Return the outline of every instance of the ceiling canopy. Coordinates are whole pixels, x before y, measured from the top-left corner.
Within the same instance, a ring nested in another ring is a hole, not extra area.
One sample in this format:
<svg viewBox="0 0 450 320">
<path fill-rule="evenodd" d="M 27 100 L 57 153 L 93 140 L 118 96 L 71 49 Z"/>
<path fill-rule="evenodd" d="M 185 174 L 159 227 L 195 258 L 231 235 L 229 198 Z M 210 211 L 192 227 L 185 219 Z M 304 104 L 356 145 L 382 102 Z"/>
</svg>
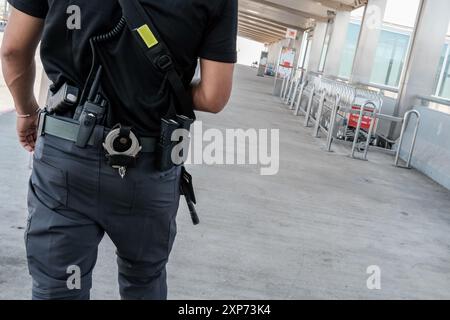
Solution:
<svg viewBox="0 0 450 320">
<path fill-rule="evenodd" d="M 239 0 L 239 35 L 263 43 L 271 43 L 285 38 L 286 34 L 287 28 L 295 29 L 302 31 L 313 26 L 316 21 L 327 21 L 337 11 L 351 11 L 365 4 L 367 0 Z"/>
</svg>

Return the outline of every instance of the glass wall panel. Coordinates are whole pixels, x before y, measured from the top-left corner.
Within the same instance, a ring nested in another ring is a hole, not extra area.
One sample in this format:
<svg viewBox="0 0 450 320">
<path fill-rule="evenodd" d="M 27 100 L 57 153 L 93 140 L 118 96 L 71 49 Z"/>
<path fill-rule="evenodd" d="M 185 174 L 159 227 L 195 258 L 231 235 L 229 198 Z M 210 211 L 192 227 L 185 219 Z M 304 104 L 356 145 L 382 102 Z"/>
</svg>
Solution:
<svg viewBox="0 0 450 320">
<path fill-rule="evenodd" d="M 404 65 L 407 57 L 410 39 L 410 35 L 386 30 L 381 30 L 380 38 L 376 53 L 374 67 L 371 78 L 372 83 L 385 85 L 394 87 L 398 87 L 399 85 Z"/>
<path fill-rule="evenodd" d="M 420 0 L 388 0 L 383 22 L 382 29 L 376 51 L 376 55 L 371 77 L 371 83 L 395 87 L 399 87 L 401 79 L 409 52 L 411 36 L 415 25 L 420 3 Z"/>
<path fill-rule="evenodd" d="M 342 59 L 340 69 L 339 76 L 345 78 L 350 78 L 352 70 L 354 58 L 356 53 L 357 46 L 359 35 L 361 28 L 361 24 L 353 22 L 349 24 L 349 26 L 345 46 L 342 55 Z"/>
</svg>

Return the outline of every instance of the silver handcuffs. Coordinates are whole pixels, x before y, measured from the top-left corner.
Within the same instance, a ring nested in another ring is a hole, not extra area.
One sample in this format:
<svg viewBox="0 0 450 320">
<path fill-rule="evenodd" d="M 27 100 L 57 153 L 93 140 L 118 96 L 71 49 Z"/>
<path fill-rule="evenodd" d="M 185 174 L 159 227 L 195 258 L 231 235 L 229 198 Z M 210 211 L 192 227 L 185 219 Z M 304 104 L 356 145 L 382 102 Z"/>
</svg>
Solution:
<svg viewBox="0 0 450 320">
<path fill-rule="evenodd" d="M 128 130 L 128 137 L 123 136 L 121 127 L 118 127 L 109 132 L 105 139 L 103 146 L 107 153 L 107 157 L 110 159 L 112 168 L 117 169 L 121 178 L 124 179 L 127 172 L 127 168 L 130 162 L 134 162 L 138 155 L 141 151 L 142 147 L 136 135 L 130 130 Z"/>
</svg>

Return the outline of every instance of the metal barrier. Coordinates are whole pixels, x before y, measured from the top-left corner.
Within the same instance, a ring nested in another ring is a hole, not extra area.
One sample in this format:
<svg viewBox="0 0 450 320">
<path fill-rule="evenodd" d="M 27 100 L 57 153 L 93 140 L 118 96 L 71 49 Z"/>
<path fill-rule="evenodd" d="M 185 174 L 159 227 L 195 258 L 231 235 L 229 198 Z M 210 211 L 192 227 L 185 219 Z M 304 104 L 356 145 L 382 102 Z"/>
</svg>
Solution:
<svg viewBox="0 0 450 320">
<path fill-rule="evenodd" d="M 376 121 L 376 110 L 380 110 L 375 103 L 371 101 L 367 101 L 365 104 L 360 107 L 360 112 L 359 114 L 357 127 L 355 133 L 355 137 L 353 140 L 352 150 L 351 157 L 356 158 L 355 153 L 356 155 L 357 146 L 358 142 L 358 138 L 361 132 L 361 127 L 365 112 L 368 111 L 367 107 L 372 106 L 371 112 L 373 110 L 372 116 L 372 120 L 370 123 L 370 127 L 368 131 L 362 159 L 367 161 L 367 155 L 370 147 L 371 139 L 375 125 Z"/>
<path fill-rule="evenodd" d="M 395 159 L 395 165 L 398 167 L 410 169 L 411 167 L 411 163 L 413 155 L 415 148 L 418 132 L 419 126 L 420 126 L 421 114 L 416 110 L 411 110 L 405 114 L 404 121 L 403 119 L 403 124 L 399 141 L 398 148 Z M 399 166 L 401 149 L 404 141 L 404 135 L 410 121 L 412 115 L 416 115 L 416 119 L 417 119 L 413 134 L 412 139 L 411 147 L 409 151 L 406 163 L 406 166 Z"/>
<path fill-rule="evenodd" d="M 286 105 L 289 104 L 290 99 L 293 92 L 293 88 L 295 85 L 296 81 L 295 79 L 291 79 L 287 87 L 287 91 L 286 95 L 285 95 L 283 100 Z"/>
<path fill-rule="evenodd" d="M 294 113 L 295 116 L 298 116 L 300 111 L 300 105 L 305 88 L 307 84 L 307 81 L 303 81 L 305 82 L 301 83 L 300 88 L 296 102 L 294 102 L 295 106 Z"/>
<path fill-rule="evenodd" d="M 284 91 L 285 86 L 286 86 L 287 79 L 286 77 L 284 78 L 283 79 L 280 92 L 280 98 L 283 99 Z"/>
<path fill-rule="evenodd" d="M 376 137 L 376 132 L 379 120 L 395 122 L 403 125 L 394 164 L 399 167 L 400 154 L 403 143 L 405 131 L 410 121 L 412 115 L 416 115 L 417 119 L 416 126 L 413 133 L 413 140 L 408 155 L 405 168 L 410 168 L 416 142 L 421 114 L 415 110 L 409 111 L 403 118 L 386 115 L 381 113 L 383 102 L 383 96 L 378 92 L 359 85 L 352 85 L 335 79 L 331 79 L 315 73 L 307 73 L 303 78 L 304 82 L 292 76 L 283 80 L 281 98 L 284 103 L 290 106 L 290 110 L 294 110 L 294 115 L 305 114 L 304 126 L 308 127 L 312 121 L 314 125 L 313 136 L 320 137 L 320 132 L 326 132 L 326 151 L 331 152 L 332 144 L 336 134 L 339 138 L 338 117 L 344 124 L 342 137 L 344 141 L 348 141 L 349 135 L 349 128 L 351 120 L 355 123 L 352 128 L 354 133 L 350 157 L 355 159 L 366 160 L 372 143 Z M 305 108 L 301 102 L 307 101 Z M 357 153 L 362 153 L 361 157 L 357 157 Z M 363 121 L 366 125 L 363 131 Z M 360 137 L 365 139 L 360 143 Z M 367 123 L 369 118 L 370 124 Z"/>
<path fill-rule="evenodd" d="M 305 117 L 304 126 L 307 127 L 309 126 L 309 122 L 311 117 L 311 113 L 313 109 L 313 104 L 316 99 L 318 103 L 320 103 L 319 96 L 323 90 L 321 78 L 315 76 L 311 82 L 312 87 L 306 89 L 310 90 L 309 94 L 309 98 L 307 107 L 305 111 Z"/>
<path fill-rule="evenodd" d="M 283 82 L 281 92 L 281 98 L 283 102 L 286 98 L 288 94 L 289 89 L 291 84 L 292 79 L 292 75 L 288 76 L 290 77 L 285 77 L 283 78 Z"/>
<path fill-rule="evenodd" d="M 331 146 L 335 129 L 336 121 L 338 117 L 344 118 L 356 113 L 354 109 L 355 105 L 360 105 L 359 109 L 358 127 L 356 128 L 355 141 L 353 144 L 351 156 L 356 158 L 357 144 L 361 131 L 361 125 L 364 117 L 370 116 L 372 120 L 382 107 L 382 98 L 375 92 L 370 90 L 349 85 L 344 82 L 324 77 L 320 75 L 310 73 L 306 75 L 305 79 L 302 83 L 292 79 L 284 85 L 283 103 L 290 105 L 290 110 L 294 109 L 294 115 L 298 116 L 301 113 L 305 115 L 304 126 L 308 127 L 312 121 L 315 125 L 313 135 L 319 138 L 321 130 L 327 133 L 327 150 L 331 150 Z M 367 135 L 365 147 L 359 149 L 363 149 L 364 155 L 363 159 L 367 159 L 367 153 L 375 127 L 375 120 L 373 120 L 371 127 Z M 309 99 L 304 110 L 302 103 L 305 98 Z M 372 106 L 371 113 L 368 108 L 369 105 Z M 348 131 L 348 121 L 345 130 Z M 323 115 L 329 115 L 328 118 Z"/>
<path fill-rule="evenodd" d="M 289 109 L 292 110 L 294 109 L 294 104 L 298 93 L 299 87 L 301 84 L 301 80 L 299 79 L 298 78 L 295 82 L 294 90 L 289 101 L 289 98 L 287 104 L 289 104 Z"/>
</svg>

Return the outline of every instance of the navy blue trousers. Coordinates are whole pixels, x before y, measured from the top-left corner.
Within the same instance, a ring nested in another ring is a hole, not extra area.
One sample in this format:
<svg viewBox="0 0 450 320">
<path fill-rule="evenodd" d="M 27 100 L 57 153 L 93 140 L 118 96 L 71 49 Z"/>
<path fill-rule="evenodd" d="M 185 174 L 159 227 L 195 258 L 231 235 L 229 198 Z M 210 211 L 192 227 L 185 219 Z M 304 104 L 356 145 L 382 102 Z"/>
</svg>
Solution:
<svg viewBox="0 0 450 320">
<path fill-rule="evenodd" d="M 73 299 L 89 299 L 92 285 L 92 274 L 97 258 L 98 246 L 105 233 L 110 237 L 117 249 L 118 277 L 121 298 L 128 300 L 152 299 L 163 300 L 167 298 L 166 267 L 176 234 L 176 217 L 180 196 L 179 186 L 181 169 L 177 168 L 161 173 L 155 167 L 154 154 L 141 154 L 136 168 L 129 169 L 125 178 L 121 178 L 116 170 L 107 165 L 102 145 L 104 131 L 98 126 L 95 131 L 97 145 L 81 149 L 70 142 L 48 135 L 39 138 L 34 156 L 34 166 L 30 180 L 28 200 L 29 215 L 25 238 L 29 270 L 33 280 L 33 299 L 39 300 L 56 299 L 60 300 Z M 77 274 L 72 270 L 79 270 L 79 287 L 76 281 Z"/>
</svg>

